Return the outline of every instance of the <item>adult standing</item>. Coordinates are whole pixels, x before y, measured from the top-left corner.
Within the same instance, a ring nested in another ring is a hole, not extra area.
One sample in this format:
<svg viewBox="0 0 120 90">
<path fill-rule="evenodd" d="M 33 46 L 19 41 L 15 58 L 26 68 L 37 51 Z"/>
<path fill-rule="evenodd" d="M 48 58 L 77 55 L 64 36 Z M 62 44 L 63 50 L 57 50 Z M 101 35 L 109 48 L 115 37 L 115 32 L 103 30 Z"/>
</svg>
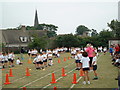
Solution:
<svg viewBox="0 0 120 90">
<path fill-rule="evenodd" d="M 93 54 L 95 50 L 94 49 L 92 45 L 91 44 L 87 44 L 86 52 L 88 53 L 88 56 L 90 60 L 90 67 L 92 70 L 92 62 L 94 55 Z"/>
<path fill-rule="evenodd" d="M 115 54 L 118 55 L 119 53 L 120 48 L 118 44 L 116 44 L 115 49 Z"/>
</svg>

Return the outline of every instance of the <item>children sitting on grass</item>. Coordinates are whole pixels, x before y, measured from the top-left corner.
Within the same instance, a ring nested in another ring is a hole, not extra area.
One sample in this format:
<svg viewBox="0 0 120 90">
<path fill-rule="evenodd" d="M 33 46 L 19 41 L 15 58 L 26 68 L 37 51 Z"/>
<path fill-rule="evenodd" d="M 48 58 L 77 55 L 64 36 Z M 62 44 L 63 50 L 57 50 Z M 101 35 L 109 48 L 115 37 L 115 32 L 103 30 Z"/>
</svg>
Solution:
<svg viewBox="0 0 120 90">
<path fill-rule="evenodd" d="M 22 65 L 24 63 L 20 61 L 20 59 L 19 57 L 16 61 L 17 66 L 18 65 Z"/>
</svg>

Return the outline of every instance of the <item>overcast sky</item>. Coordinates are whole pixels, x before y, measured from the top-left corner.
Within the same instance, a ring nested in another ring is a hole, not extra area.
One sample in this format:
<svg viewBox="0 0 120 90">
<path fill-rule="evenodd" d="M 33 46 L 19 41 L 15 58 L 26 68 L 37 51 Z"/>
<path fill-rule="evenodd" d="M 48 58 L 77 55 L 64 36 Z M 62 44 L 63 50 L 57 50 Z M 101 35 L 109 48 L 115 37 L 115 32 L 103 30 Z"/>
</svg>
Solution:
<svg viewBox="0 0 120 90">
<path fill-rule="evenodd" d="M 57 32 L 58 34 L 73 33 L 74 35 L 77 26 L 82 25 L 84 25 L 91 29 L 96 29 L 99 33 L 102 29 L 106 29 L 107 27 L 107 23 L 114 19 L 117 19 L 118 17 L 118 0 L 88 0 L 68 0 L 41 0 L 37 1 L 33 0 L 23 0 L 25 1 L 17 0 L 11 0 L 11 2 L 8 2 L 8 0 L 1 0 L 0 5 L 0 12 L 3 14 L 0 14 L 1 19 L 0 22 L 0 28 L 7 28 L 16 27 L 20 25 L 20 24 L 25 25 L 34 25 L 35 10 L 37 9 L 38 13 L 39 23 L 53 24 L 59 27 Z"/>
</svg>

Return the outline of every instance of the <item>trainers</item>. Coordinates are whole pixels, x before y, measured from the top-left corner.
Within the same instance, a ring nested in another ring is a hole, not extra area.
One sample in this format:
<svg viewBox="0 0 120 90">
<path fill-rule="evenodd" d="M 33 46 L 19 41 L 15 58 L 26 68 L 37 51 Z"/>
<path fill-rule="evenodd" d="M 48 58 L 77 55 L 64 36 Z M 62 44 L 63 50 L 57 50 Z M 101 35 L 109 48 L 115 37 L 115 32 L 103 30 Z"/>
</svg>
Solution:
<svg viewBox="0 0 120 90">
<path fill-rule="evenodd" d="M 90 81 L 86 82 L 89 84 L 90 84 Z"/>
<path fill-rule="evenodd" d="M 97 80 L 98 78 L 99 77 L 94 77 L 93 80 Z"/>
<path fill-rule="evenodd" d="M 85 86 L 86 82 L 86 81 L 84 81 L 83 83 Z"/>
<path fill-rule="evenodd" d="M 115 78 L 115 80 L 118 80 L 118 78 Z"/>
<path fill-rule="evenodd" d="M 77 70 L 79 70 L 79 68 L 74 69 Z"/>
</svg>

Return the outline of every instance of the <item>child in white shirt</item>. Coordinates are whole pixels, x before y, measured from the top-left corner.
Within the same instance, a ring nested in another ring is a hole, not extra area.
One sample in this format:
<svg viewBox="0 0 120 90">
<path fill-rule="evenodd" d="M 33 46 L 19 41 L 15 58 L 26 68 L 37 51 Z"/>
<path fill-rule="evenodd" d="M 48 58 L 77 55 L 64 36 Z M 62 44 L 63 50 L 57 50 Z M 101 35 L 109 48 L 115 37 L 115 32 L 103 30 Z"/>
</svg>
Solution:
<svg viewBox="0 0 120 90">
<path fill-rule="evenodd" d="M 94 73 L 95 77 L 94 76 L 93 80 L 97 80 L 98 78 L 96 71 L 97 69 L 97 56 L 96 58 L 97 54 L 97 53 L 94 52 L 93 55 L 94 55 L 92 63 Z"/>
<path fill-rule="evenodd" d="M 51 52 L 48 54 L 48 58 L 49 62 L 48 65 L 50 66 L 54 65 L 53 64 L 52 56 L 53 56 Z"/>
<path fill-rule="evenodd" d="M 24 63 L 22 62 L 21 62 L 19 58 L 16 60 L 16 64 L 18 65 L 22 65 Z"/>
<path fill-rule="evenodd" d="M 86 77 L 88 81 L 88 84 L 90 84 L 88 73 L 88 72 L 90 69 L 89 70 L 90 67 L 89 62 L 90 60 L 88 56 L 87 52 L 83 52 L 82 55 L 83 57 L 81 59 L 82 67 L 84 75 L 84 80 L 83 84 L 86 84 Z"/>
</svg>

